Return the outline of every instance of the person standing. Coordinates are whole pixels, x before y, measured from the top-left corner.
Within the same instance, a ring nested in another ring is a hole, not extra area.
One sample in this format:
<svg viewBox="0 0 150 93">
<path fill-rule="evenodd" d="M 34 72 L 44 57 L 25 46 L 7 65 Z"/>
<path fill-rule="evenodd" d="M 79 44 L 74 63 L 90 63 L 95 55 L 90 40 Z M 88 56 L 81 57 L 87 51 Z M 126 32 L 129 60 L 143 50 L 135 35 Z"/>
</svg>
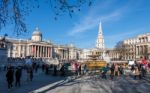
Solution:
<svg viewBox="0 0 150 93">
<path fill-rule="evenodd" d="M 20 88 L 20 84 L 21 74 L 21 68 L 17 68 L 16 72 L 15 73 L 16 80 L 15 85 L 15 86 L 19 86 Z"/>
<path fill-rule="evenodd" d="M 63 63 L 60 69 L 61 76 L 65 76 L 65 67 Z"/>
<path fill-rule="evenodd" d="M 78 76 L 82 75 L 81 74 L 81 64 L 79 64 L 78 66 L 77 73 L 78 71 Z"/>
<path fill-rule="evenodd" d="M 137 66 L 135 66 L 135 68 L 133 72 L 134 76 L 134 79 L 136 79 L 136 77 L 139 77 L 140 80 L 140 72 Z"/>
<path fill-rule="evenodd" d="M 120 68 L 118 69 L 121 76 L 123 76 L 124 72 L 124 70 L 122 64 L 118 67 Z"/>
<path fill-rule="evenodd" d="M 110 67 L 109 69 L 109 64 L 106 65 L 106 66 L 102 68 L 102 78 L 107 79 L 107 75 L 106 77 L 107 71 L 109 71 Z"/>
<path fill-rule="evenodd" d="M 119 76 L 119 68 L 118 64 L 115 64 L 115 69 L 114 70 L 115 76 Z"/>
<path fill-rule="evenodd" d="M 80 74 L 85 75 L 86 73 L 86 64 L 81 64 L 81 71 L 82 73 Z"/>
<path fill-rule="evenodd" d="M 111 81 L 114 77 L 114 73 L 115 67 L 114 63 L 113 63 L 110 68 L 110 72 L 111 71 L 110 73 Z"/>
<path fill-rule="evenodd" d="M 87 65 L 85 63 L 83 68 L 84 68 L 83 74 L 84 73 L 85 76 L 87 73 Z"/>
<path fill-rule="evenodd" d="M 57 66 L 55 65 L 53 65 L 53 75 L 56 76 L 57 74 Z"/>
<path fill-rule="evenodd" d="M 42 64 L 42 72 L 44 72 L 45 68 L 45 64 Z"/>
<path fill-rule="evenodd" d="M 48 75 L 49 73 L 49 65 L 47 63 L 45 66 L 45 74 Z"/>
<path fill-rule="evenodd" d="M 74 65 L 75 75 L 78 75 L 78 65 L 75 61 Z"/>
<path fill-rule="evenodd" d="M 143 60 L 142 58 L 142 62 L 141 65 L 142 63 L 141 73 L 142 77 L 145 77 L 145 75 L 147 71 L 148 65 L 148 61 L 146 57 L 145 56 Z"/>
<path fill-rule="evenodd" d="M 33 80 L 33 70 L 32 67 L 29 71 L 30 82 L 31 81 Z"/>
<path fill-rule="evenodd" d="M 13 84 L 13 78 L 14 80 L 13 75 L 13 71 L 11 67 L 9 68 L 8 69 L 6 75 L 7 82 L 8 84 L 8 89 L 12 88 L 13 86 L 12 82 Z"/>
</svg>

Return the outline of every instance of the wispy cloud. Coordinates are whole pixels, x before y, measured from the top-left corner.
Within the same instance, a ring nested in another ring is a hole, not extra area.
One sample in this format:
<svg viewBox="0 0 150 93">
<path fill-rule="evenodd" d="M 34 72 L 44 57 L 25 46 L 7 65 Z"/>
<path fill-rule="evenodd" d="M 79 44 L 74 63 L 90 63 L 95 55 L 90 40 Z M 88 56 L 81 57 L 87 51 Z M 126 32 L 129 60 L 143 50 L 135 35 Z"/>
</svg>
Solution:
<svg viewBox="0 0 150 93">
<path fill-rule="evenodd" d="M 87 46 L 91 47 L 95 45 L 95 39 L 97 39 L 90 36 L 92 35 L 86 34 L 82 34 L 88 31 L 93 31 L 92 29 L 96 28 L 94 27 L 99 28 L 97 27 L 101 19 L 102 23 L 104 23 L 121 20 L 124 16 L 128 16 L 134 9 L 137 9 L 138 5 L 135 5 L 133 8 L 132 5 L 136 3 L 130 1 L 125 4 L 123 4 L 119 6 L 115 7 L 116 6 L 115 3 L 109 2 L 101 4 L 103 5 L 98 5 L 94 7 L 87 12 L 89 13 L 84 15 L 86 16 L 80 17 L 82 18 L 77 21 L 76 21 L 74 26 L 68 31 L 68 36 L 72 36 L 74 38 L 81 36 L 82 36 L 85 38 L 81 38 L 84 40 L 77 39 L 80 41 L 79 46 Z M 143 29 L 129 30 L 126 29 L 126 31 L 123 31 L 119 33 L 117 33 L 114 30 L 115 34 L 111 35 L 108 35 L 104 36 L 106 47 L 114 47 L 114 46 L 116 43 L 117 42 L 124 39 L 133 37 L 141 33 L 142 30 L 143 32 Z M 92 40 L 90 39 L 93 38 Z M 86 39 L 85 37 L 86 36 Z"/>
<path fill-rule="evenodd" d="M 73 43 L 77 46 L 79 46 L 79 48 L 91 48 L 95 46 L 95 39 L 91 39 L 86 42 L 83 40 L 77 41 Z"/>
<path fill-rule="evenodd" d="M 119 41 L 121 41 L 128 38 L 133 38 L 138 35 L 140 34 L 144 34 L 142 32 L 145 30 L 143 28 L 139 28 L 139 29 L 130 30 L 126 31 L 122 31 L 125 33 L 121 33 L 110 35 L 108 35 L 104 37 L 106 44 L 106 45 L 109 49 L 111 46 L 111 48 L 115 46 L 115 44 Z"/>
<path fill-rule="evenodd" d="M 81 34 L 80 33 L 88 31 L 92 29 L 98 25 L 101 19 L 102 22 L 112 21 L 111 20 L 119 19 L 122 14 L 123 14 L 123 9 L 125 8 L 121 8 L 117 10 L 112 11 L 114 12 L 107 13 L 102 15 L 102 14 L 95 12 L 97 11 L 101 11 L 99 10 L 103 7 L 96 7 L 92 8 L 89 12 L 88 15 L 87 15 L 78 21 L 79 22 L 74 24 L 76 25 L 70 30 L 68 34 L 69 36 L 73 36 L 77 34 Z M 106 7 L 107 5 L 108 4 L 104 5 Z"/>
</svg>

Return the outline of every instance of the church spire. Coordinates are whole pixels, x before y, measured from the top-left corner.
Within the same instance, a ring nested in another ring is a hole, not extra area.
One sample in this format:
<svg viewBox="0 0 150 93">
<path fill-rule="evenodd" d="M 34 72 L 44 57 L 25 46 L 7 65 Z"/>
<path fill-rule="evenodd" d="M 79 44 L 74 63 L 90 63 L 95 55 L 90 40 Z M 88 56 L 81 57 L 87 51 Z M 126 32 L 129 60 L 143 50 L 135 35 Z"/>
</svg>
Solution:
<svg viewBox="0 0 150 93">
<path fill-rule="evenodd" d="M 98 36 L 96 42 L 96 48 L 104 49 L 105 48 L 104 44 L 104 40 L 103 36 L 102 27 L 101 21 L 100 20 L 99 27 Z"/>
<path fill-rule="evenodd" d="M 100 20 L 99 27 L 99 33 L 97 34 L 102 34 L 102 25 Z"/>
</svg>

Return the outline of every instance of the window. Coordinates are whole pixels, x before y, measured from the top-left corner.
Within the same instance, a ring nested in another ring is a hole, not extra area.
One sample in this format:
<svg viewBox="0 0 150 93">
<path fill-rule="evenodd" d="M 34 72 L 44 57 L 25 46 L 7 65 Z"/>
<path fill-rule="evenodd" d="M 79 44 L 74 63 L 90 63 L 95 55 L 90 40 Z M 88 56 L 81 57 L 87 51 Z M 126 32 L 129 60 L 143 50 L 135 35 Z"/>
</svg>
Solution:
<svg viewBox="0 0 150 93">
<path fill-rule="evenodd" d="M 13 50 L 16 50 L 16 46 L 14 44 L 12 47 Z"/>
<path fill-rule="evenodd" d="M 9 47 L 12 49 L 10 50 L 13 50 L 13 46 Z"/>
</svg>

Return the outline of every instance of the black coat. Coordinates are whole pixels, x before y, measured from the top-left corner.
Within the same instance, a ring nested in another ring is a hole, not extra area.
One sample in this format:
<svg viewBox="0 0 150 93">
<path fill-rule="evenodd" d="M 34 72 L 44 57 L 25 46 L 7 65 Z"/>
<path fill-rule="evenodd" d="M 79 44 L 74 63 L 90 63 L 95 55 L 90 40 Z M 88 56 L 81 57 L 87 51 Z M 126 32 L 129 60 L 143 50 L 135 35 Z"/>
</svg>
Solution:
<svg viewBox="0 0 150 93">
<path fill-rule="evenodd" d="M 14 74 L 12 69 L 9 69 L 6 74 L 7 81 L 13 82 L 14 78 L 13 79 L 13 74 Z"/>
<path fill-rule="evenodd" d="M 21 77 L 21 70 L 19 69 L 17 69 L 15 73 L 15 75 L 16 79 L 20 79 Z"/>
</svg>

